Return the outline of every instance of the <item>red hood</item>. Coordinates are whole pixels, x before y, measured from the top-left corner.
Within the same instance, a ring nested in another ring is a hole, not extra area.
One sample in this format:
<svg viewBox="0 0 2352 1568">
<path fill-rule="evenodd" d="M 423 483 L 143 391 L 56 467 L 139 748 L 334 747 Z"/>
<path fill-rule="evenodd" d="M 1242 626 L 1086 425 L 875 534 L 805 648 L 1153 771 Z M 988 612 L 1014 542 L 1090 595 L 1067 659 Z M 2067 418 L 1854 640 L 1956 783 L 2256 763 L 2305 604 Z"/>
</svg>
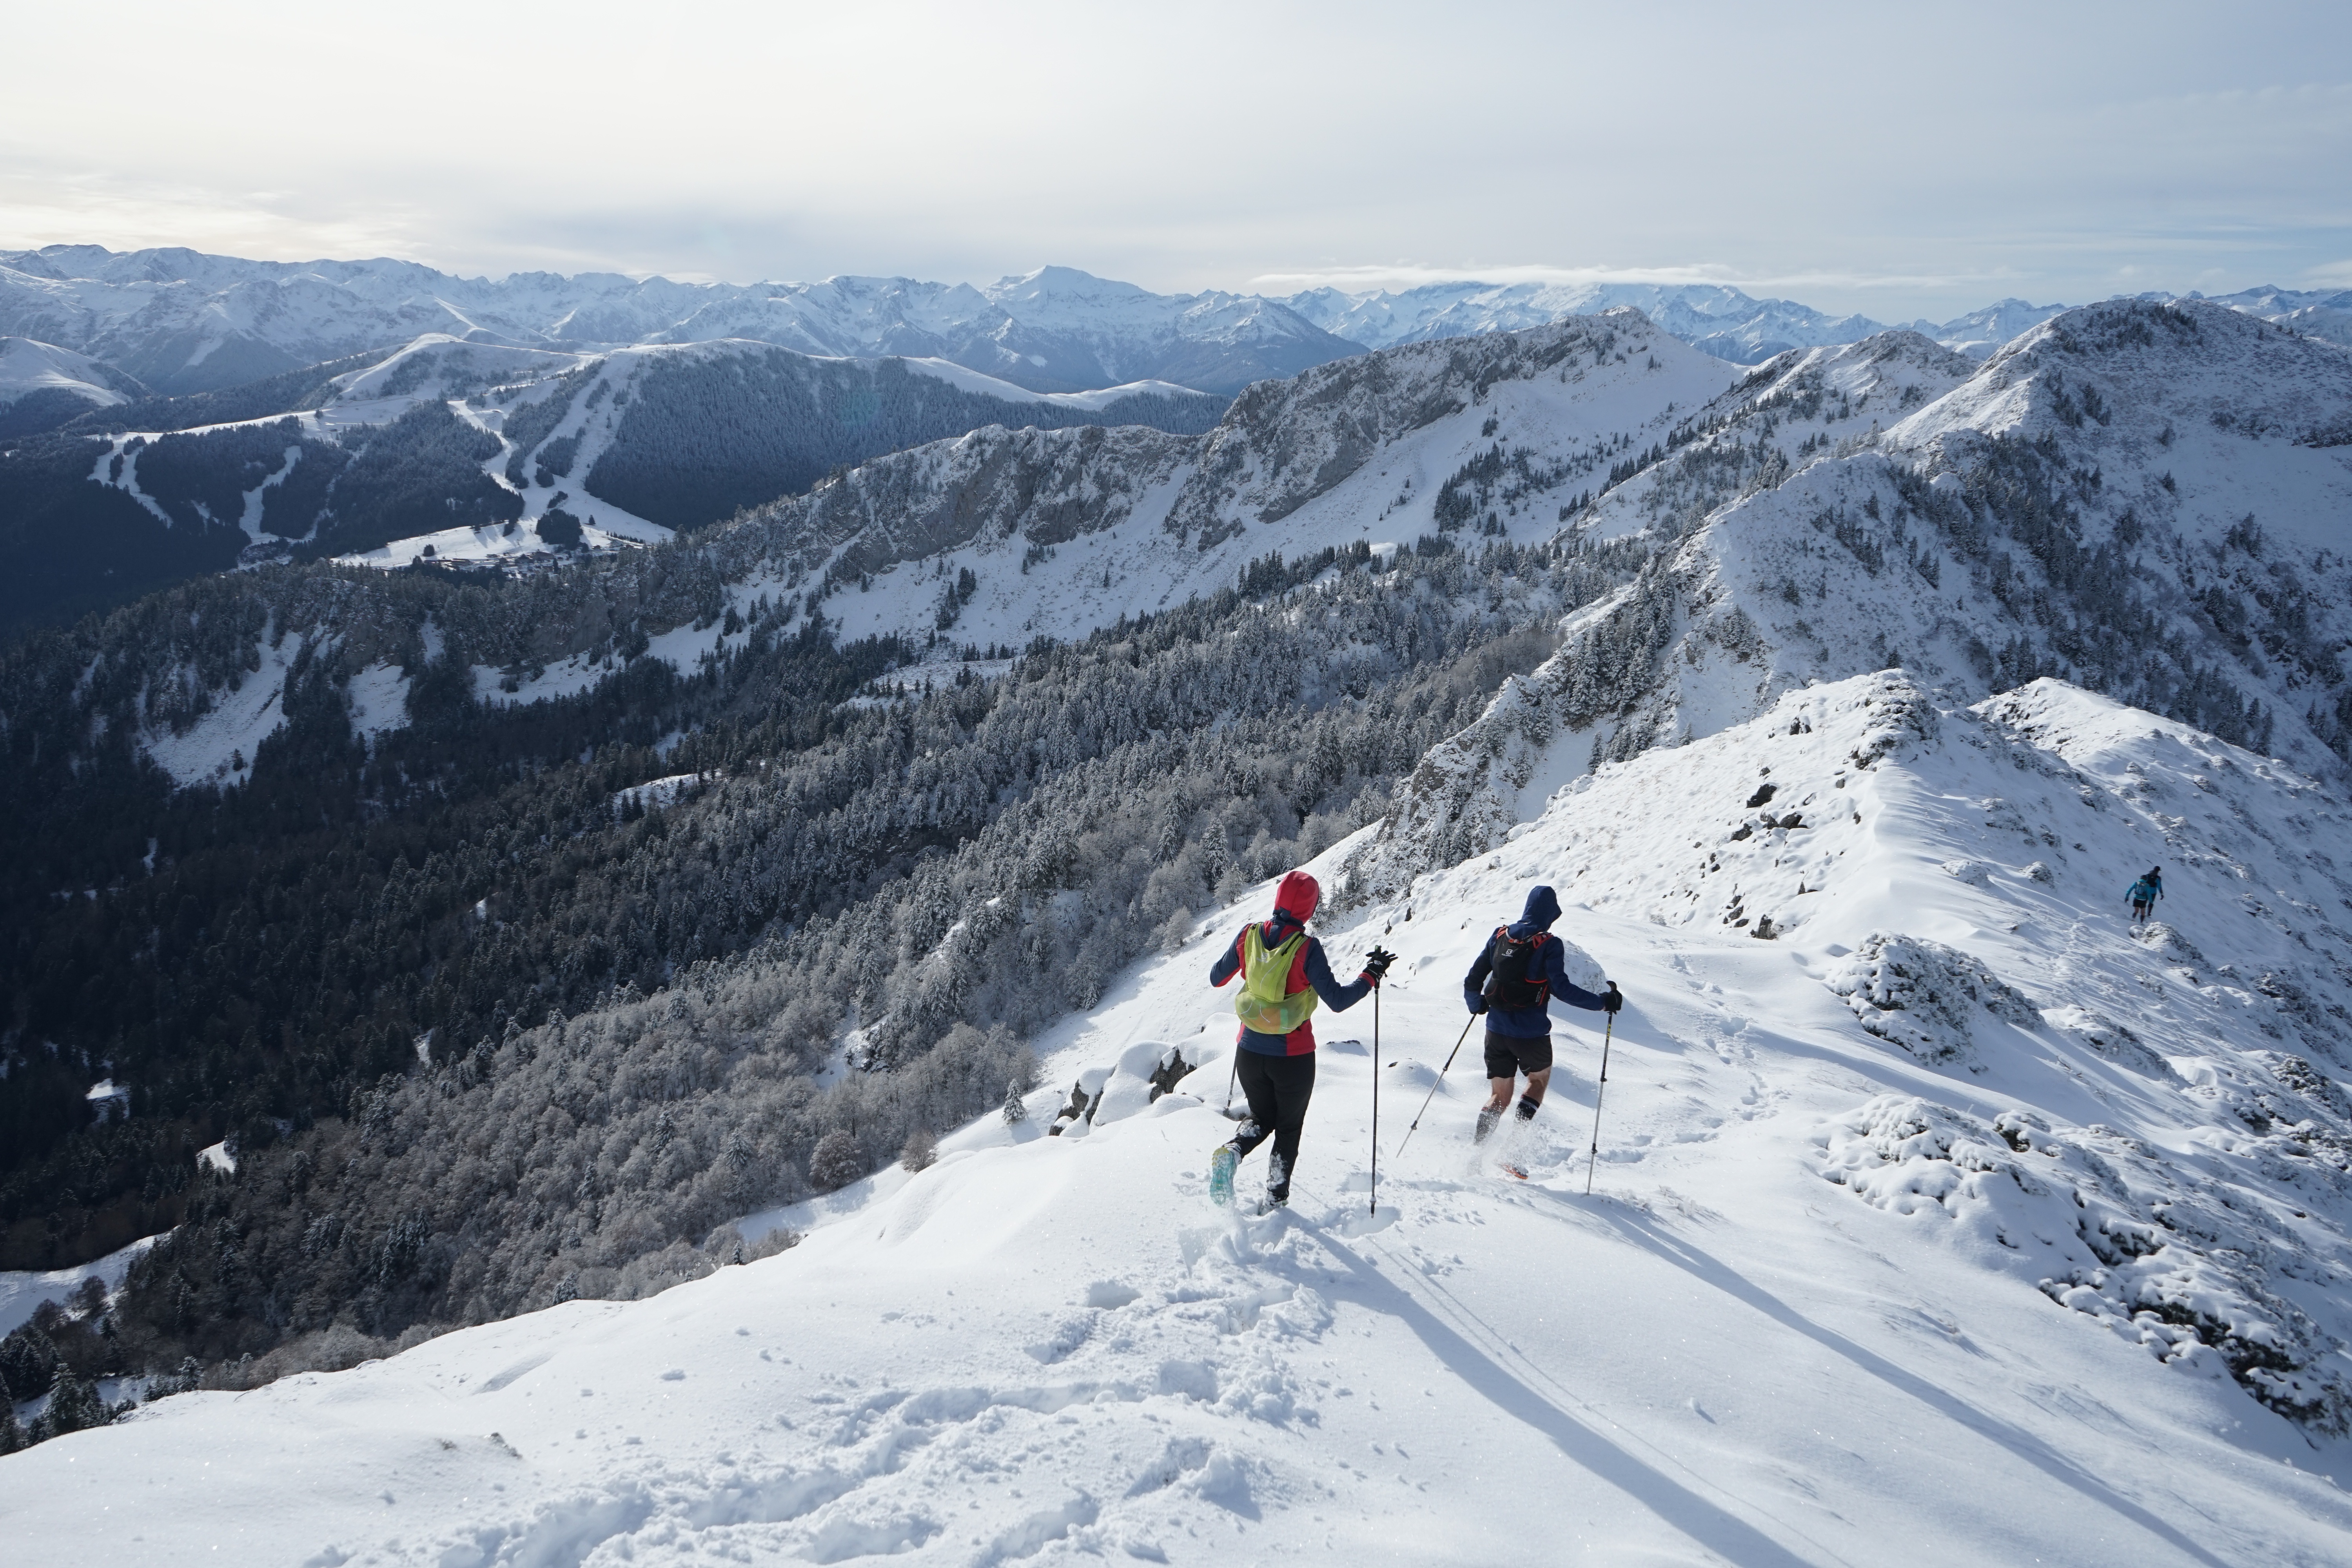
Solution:
<svg viewBox="0 0 2352 1568">
<path fill-rule="evenodd" d="M 1285 876 L 1278 887 L 1275 905 L 1277 916 L 1287 914 L 1302 924 L 1311 920 L 1319 902 L 1320 891 L 1318 883 L 1312 876 L 1303 871 L 1294 870 Z"/>
</svg>

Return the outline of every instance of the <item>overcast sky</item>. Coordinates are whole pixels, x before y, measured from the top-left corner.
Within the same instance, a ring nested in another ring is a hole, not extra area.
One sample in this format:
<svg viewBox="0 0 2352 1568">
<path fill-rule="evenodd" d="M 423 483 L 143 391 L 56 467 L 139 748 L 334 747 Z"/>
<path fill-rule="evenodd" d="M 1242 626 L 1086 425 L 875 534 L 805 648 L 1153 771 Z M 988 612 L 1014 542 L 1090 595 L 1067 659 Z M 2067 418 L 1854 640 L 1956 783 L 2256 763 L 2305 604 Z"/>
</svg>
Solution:
<svg viewBox="0 0 2352 1568">
<path fill-rule="evenodd" d="M 866 272 L 979 281 L 1054 262 L 1168 290 L 1393 285 L 1445 277 L 1708 279 L 1890 320 L 1947 316 L 2007 295 L 2073 302 L 2139 289 L 2352 286 L 2352 5 L 2334 4 L 1727 5 L 1044 4 L 441 4 L 341 7 L 210 0 L 205 4 L 12 6 L 0 118 L 0 249 L 64 242 L 169 245 L 279 259 L 394 255 L 466 273 L 602 269 L 744 281 Z"/>
</svg>

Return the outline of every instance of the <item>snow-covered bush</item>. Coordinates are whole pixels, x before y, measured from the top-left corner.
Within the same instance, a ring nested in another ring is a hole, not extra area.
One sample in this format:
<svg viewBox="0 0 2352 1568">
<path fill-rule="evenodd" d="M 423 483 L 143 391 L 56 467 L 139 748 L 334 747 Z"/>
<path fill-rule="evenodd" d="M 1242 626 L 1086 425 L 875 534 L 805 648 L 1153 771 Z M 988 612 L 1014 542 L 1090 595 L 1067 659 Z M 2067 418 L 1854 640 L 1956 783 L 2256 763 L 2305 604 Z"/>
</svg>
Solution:
<svg viewBox="0 0 2352 1568">
<path fill-rule="evenodd" d="M 1875 932 L 1826 977 L 1830 990 L 1844 997 L 1864 1030 L 1929 1063 L 1967 1062 L 1975 1071 L 1973 1029 L 1983 1014 L 2028 1029 L 2041 1024 L 2040 1014 L 2028 998 L 1992 974 L 1979 959 L 1944 944 L 1895 933 Z"/>
<path fill-rule="evenodd" d="M 1876 1207 L 1903 1215 L 1939 1215 L 1955 1222 L 1955 1235 L 1977 1243 L 1979 1258 L 2032 1283 L 2052 1300 L 2096 1321 L 2169 1364 L 2228 1374 L 2263 1404 L 2322 1433 L 2341 1434 L 2352 1424 L 2352 1384 L 2337 1368 L 2339 1342 L 2268 1283 L 2264 1258 L 2276 1251 L 2252 1230 L 2244 1213 L 2183 1176 L 2148 1146 L 2100 1126 L 2055 1133 L 2037 1116 L 2007 1110 L 1990 1123 L 1915 1096 L 1882 1095 L 1832 1121 L 1822 1132 L 1823 1174 Z M 2307 1115 L 2280 1140 L 2306 1149 L 2321 1128 Z M 2249 1097 L 2285 1112 L 2276 1093 Z"/>
</svg>

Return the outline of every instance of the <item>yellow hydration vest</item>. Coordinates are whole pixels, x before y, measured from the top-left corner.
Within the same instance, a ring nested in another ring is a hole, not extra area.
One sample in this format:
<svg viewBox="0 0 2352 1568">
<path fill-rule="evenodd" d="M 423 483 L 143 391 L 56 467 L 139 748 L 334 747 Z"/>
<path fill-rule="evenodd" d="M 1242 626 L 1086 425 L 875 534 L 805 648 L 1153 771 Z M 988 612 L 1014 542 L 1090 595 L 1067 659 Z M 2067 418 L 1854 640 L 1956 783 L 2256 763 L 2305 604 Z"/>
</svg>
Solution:
<svg viewBox="0 0 2352 1568">
<path fill-rule="evenodd" d="M 1259 923 L 1248 924 L 1243 936 L 1244 983 L 1235 1001 L 1235 1011 L 1245 1029 L 1283 1037 L 1302 1025 L 1316 1009 L 1320 1000 L 1311 985 L 1293 994 L 1285 989 L 1296 956 L 1307 936 L 1302 930 L 1271 951 L 1264 945 Z"/>
</svg>

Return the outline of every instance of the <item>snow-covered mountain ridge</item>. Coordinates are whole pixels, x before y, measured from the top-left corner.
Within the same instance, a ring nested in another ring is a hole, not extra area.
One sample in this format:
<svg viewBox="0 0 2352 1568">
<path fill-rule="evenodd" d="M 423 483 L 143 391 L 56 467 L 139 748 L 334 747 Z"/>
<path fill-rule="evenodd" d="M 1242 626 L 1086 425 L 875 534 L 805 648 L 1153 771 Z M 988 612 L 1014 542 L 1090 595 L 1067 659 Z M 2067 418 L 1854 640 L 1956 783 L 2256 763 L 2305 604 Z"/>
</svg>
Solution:
<svg viewBox="0 0 2352 1568">
<path fill-rule="evenodd" d="M 1532 494 L 1586 494 L 1610 458 L 1661 437 L 1673 411 L 1714 395 L 1729 369 L 1666 338 L 1636 312 L 1623 311 L 1519 334 L 1413 346 L 1320 366 L 1289 381 L 1257 384 L 1206 437 L 1175 437 L 1139 428 L 1097 432 L 990 431 L 886 458 L 750 517 L 730 548 L 758 547 L 762 570 L 819 584 L 825 614 L 852 633 L 922 630 L 938 597 L 929 578 L 971 569 L 978 587 L 957 615 L 962 637 L 1022 644 L 1039 635 L 1066 637 L 1227 584 L 1256 556 L 1446 536 L 1465 530 L 1486 454 L 1511 446 L 1496 477 L 1515 477 L 1511 498 L 1476 506 L 1477 537 L 1544 539 L 1559 524 L 1559 500 L 1538 507 Z M 1459 494 L 1460 516 L 1439 508 Z M 854 582 L 864 597 L 836 596 Z"/>
<path fill-rule="evenodd" d="M 1468 280 L 1349 294 L 1329 287 L 1295 294 L 1286 301 L 1302 315 L 1337 334 L 1375 348 L 1433 338 L 1515 330 L 1618 306 L 1639 308 L 1674 336 L 1727 360 L 1754 365 L 1793 348 L 1836 346 L 1875 335 L 1890 329 L 1859 313 L 1835 317 L 1790 300 L 1755 298 L 1725 285 L 1584 284 L 1492 285 Z M 2352 291 L 2259 289 L 2212 298 L 2212 301 L 2342 345 L 2352 346 Z M 1940 323 L 1921 318 L 1898 326 L 1980 360 L 2069 306 L 2037 306 L 2013 297 Z M 2137 296 L 2143 300 L 2207 300 L 2193 291 L 2184 296 L 2156 292 Z"/>
<path fill-rule="evenodd" d="M 1321 1558 L 1482 1563 L 1531 1551 L 1571 1560 L 1838 1563 L 1903 1547 L 1916 1559 L 2330 1564 L 2352 1540 L 2343 1411 L 2352 1120 L 2331 1012 L 2352 996 L 2328 953 L 2350 884 L 2310 851 L 2352 808 L 2336 791 L 2198 733 L 2049 681 L 1963 710 L 1885 674 L 1809 689 L 1689 748 L 1605 765 L 1509 841 L 1324 930 L 1342 968 L 1377 940 L 1399 951 L 1375 1035 L 1366 1009 L 1329 1017 L 1294 1211 L 1252 1218 L 1205 1205 L 1202 1150 L 1221 1136 L 1229 1009 L 1203 983 L 1209 959 L 1267 894 L 1257 887 L 1055 1036 L 1025 1123 L 973 1122 L 920 1174 L 891 1170 L 816 1207 L 745 1220 L 807 1228 L 798 1247 L 632 1304 L 580 1301 L 444 1336 L 389 1360 L 240 1394 L 189 1394 L 0 1462 L 15 1538 L 44 1554 L 96 1550 L 137 1562 L 666 1563 L 719 1556 L 929 1562 Z M 1519 1146 L 1530 1180 L 1502 1182 L 1469 1153 L 1475 1068 L 1436 1076 L 1462 1021 L 1458 980 L 1485 933 L 1541 878 L 1570 904 L 1559 929 L 1622 984 L 1593 1196 L 1582 1194 L 1599 1041 L 1570 1012 L 1550 1102 Z M 2168 897 L 2143 941 L 2126 930 L 2119 884 L 2162 855 Z M 1073 1079 L 1103 1090 L 1094 1121 L 1041 1135 Z M 1196 1068 L 1162 1100 L 1142 1085 L 1164 1041 Z M 1381 1087 L 1379 1212 L 1369 1212 L 1374 1074 Z"/>
<path fill-rule="evenodd" d="M 1528 785 L 1752 717 L 1793 688 L 1897 664 L 1962 701 L 2051 672 L 2185 720 L 2330 778 L 2344 777 L 2352 700 L 2342 652 L 2352 641 L 2341 519 L 2352 512 L 2352 354 L 2214 305 L 2124 302 L 2076 310 L 2042 325 L 1979 367 L 1909 333 L 1783 356 L 1695 416 L 1572 525 L 1580 536 L 1647 551 L 1640 578 L 1572 624 L 1560 654 L 1498 699 L 1488 718 L 1420 769 L 1379 853 L 1397 859 L 1377 884 L 1471 852 L 1517 821 Z"/>
</svg>

